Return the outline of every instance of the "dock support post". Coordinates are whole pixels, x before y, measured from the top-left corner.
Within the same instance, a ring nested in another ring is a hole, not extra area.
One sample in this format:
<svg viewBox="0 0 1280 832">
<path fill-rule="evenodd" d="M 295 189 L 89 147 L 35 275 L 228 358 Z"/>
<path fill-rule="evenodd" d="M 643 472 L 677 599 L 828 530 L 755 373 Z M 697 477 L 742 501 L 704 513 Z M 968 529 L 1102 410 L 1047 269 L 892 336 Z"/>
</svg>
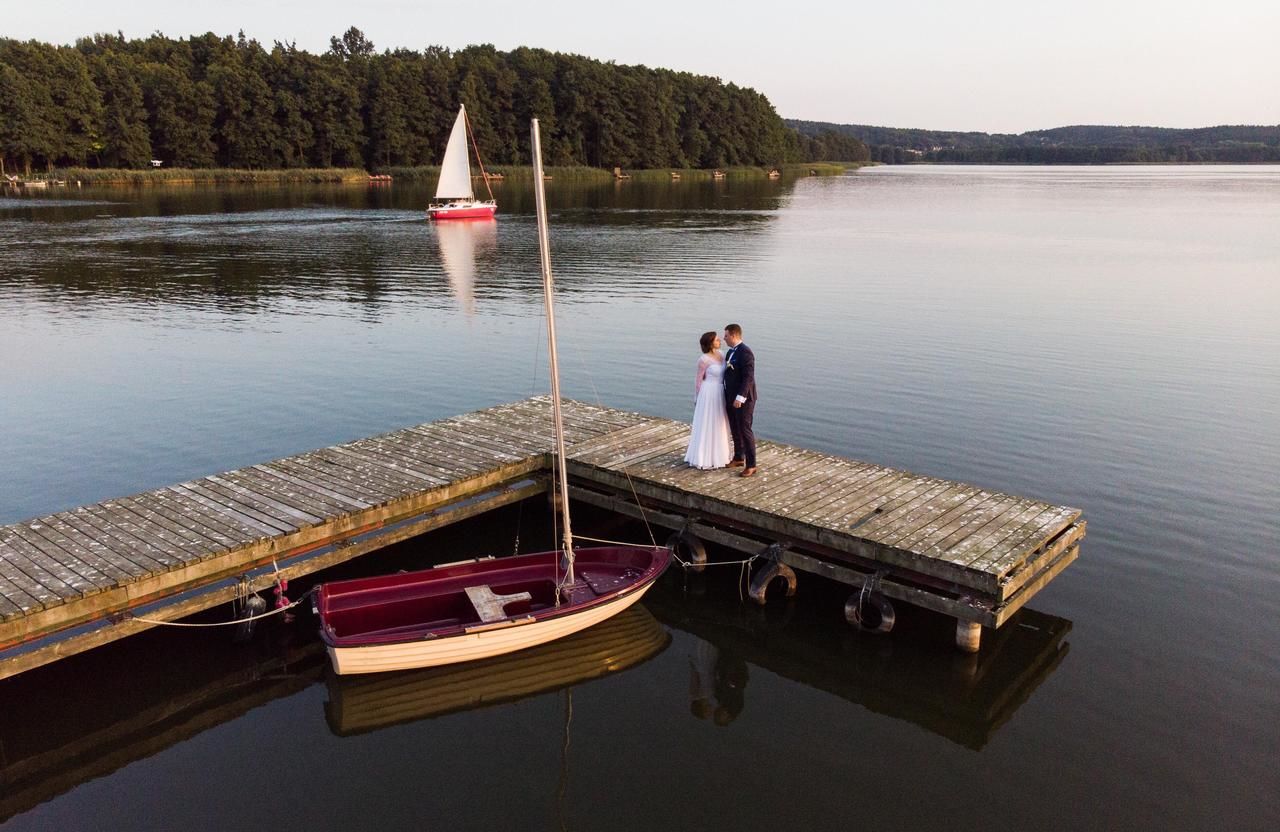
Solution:
<svg viewBox="0 0 1280 832">
<path fill-rule="evenodd" d="M 956 634 L 956 644 L 959 649 L 968 653 L 975 653 L 979 651 L 982 632 L 982 627 L 980 623 L 957 619 Z"/>
</svg>

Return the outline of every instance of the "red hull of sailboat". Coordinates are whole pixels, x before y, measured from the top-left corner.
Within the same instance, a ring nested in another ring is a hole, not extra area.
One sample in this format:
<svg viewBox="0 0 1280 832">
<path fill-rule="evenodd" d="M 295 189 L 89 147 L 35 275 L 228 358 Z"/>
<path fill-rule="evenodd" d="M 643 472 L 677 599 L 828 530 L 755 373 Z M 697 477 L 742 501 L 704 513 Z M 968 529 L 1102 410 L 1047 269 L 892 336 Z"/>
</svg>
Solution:
<svg viewBox="0 0 1280 832">
<path fill-rule="evenodd" d="M 338 673 L 362 673 L 446 664 L 498 655 L 560 638 L 620 612 L 640 597 L 669 564 L 671 550 L 661 547 L 597 547 L 575 551 L 575 583 L 559 590 L 561 602 L 556 606 L 557 591 L 565 576 L 558 570 L 559 552 L 548 552 L 446 565 L 423 571 L 322 584 L 315 600 L 323 638 Z M 496 608 L 476 602 L 473 592 L 504 599 Z"/>
<path fill-rule="evenodd" d="M 428 216 L 434 220 L 494 218 L 496 211 L 496 205 L 489 204 L 476 206 L 462 207 L 454 207 L 428 208 Z"/>
</svg>

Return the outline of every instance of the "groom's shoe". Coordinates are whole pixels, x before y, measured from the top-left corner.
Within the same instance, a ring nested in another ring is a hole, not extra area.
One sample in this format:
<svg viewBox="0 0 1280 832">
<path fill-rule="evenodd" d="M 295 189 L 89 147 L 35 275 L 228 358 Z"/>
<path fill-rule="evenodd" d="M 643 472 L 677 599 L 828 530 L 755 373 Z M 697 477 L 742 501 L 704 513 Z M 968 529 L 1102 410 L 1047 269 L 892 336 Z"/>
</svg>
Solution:
<svg viewBox="0 0 1280 832">
<path fill-rule="evenodd" d="M 739 459 L 734 459 L 729 462 L 726 467 L 732 468 L 745 466 L 745 460 Z"/>
<path fill-rule="evenodd" d="M 741 472 L 740 476 L 744 478 L 750 477 L 755 475 L 757 471 L 756 467 L 743 468 L 745 469 Z"/>
</svg>

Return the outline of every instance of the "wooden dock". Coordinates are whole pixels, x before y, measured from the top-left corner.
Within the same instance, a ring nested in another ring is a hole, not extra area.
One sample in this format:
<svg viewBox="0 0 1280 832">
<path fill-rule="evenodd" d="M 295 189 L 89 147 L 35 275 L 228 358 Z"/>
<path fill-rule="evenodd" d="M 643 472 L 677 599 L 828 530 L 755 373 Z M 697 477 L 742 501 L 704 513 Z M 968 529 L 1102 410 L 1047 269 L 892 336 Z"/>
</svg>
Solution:
<svg viewBox="0 0 1280 832">
<path fill-rule="evenodd" d="M 170 621 L 232 599 L 241 591 L 270 588 L 279 577 L 293 579 L 462 519 L 547 491 L 552 439 L 550 399 L 539 397 L 0 527 L 0 679 L 154 626 L 134 616 Z M 755 554 L 767 548 L 770 556 L 756 575 L 757 597 L 775 577 L 794 587 L 796 571 L 816 573 L 860 588 L 871 580 L 884 596 L 953 615 L 976 647 L 981 625 L 996 629 L 1077 557 L 1085 526 L 1079 510 L 766 441 L 759 445 L 760 474 L 746 481 L 727 471 L 690 470 L 682 461 L 689 425 L 655 417 L 570 401 L 565 412 L 572 499 L 644 519 L 647 523 Z"/>
</svg>

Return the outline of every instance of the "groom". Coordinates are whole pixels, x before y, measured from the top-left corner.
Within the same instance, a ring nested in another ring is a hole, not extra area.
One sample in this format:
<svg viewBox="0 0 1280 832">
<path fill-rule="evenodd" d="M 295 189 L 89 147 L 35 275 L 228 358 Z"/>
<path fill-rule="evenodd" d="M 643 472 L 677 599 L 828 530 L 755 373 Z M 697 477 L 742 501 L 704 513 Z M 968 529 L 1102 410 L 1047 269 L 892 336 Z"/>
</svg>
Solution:
<svg viewBox="0 0 1280 832">
<path fill-rule="evenodd" d="M 741 477 L 752 477 L 756 472 L 756 450 L 752 422 L 757 395 L 754 376 L 754 355 L 750 348 L 742 342 L 742 328 L 737 324 L 728 324 L 724 331 L 724 341 L 730 348 L 727 354 L 723 378 L 725 397 L 734 449 L 732 460 L 728 467 L 744 467 Z"/>
</svg>

